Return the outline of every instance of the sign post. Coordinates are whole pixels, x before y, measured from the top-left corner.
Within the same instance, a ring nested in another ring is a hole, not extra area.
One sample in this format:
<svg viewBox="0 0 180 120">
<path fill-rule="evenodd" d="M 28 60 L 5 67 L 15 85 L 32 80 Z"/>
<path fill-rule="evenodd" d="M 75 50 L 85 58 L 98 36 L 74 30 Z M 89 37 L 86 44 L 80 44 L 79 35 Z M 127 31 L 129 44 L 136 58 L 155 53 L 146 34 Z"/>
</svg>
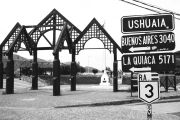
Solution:
<svg viewBox="0 0 180 120">
<path fill-rule="evenodd" d="M 138 81 L 139 85 L 138 86 L 138 90 L 139 94 L 138 95 L 139 99 L 140 99 L 145 102 L 147 103 L 147 110 L 148 108 L 147 115 L 147 120 L 152 120 L 152 102 L 154 102 L 154 101 L 159 99 L 160 97 L 160 88 L 159 79 L 158 79 L 154 81 L 152 80 L 153 76 L 152 78 L 150 71 L 149 73 L 140 73 L 138 76 Z"/>
<path fill-rule="evenodd" d="M 147 110 L 148 108 L 147 116 L 147 120 L 152 120 L 152 104 L 147 104 Z"/>
<path fill-rule="evenodd" d="M 146 52 L 157 51 L 165 51 L 174 50 L 175 46 L 175 38 L 174 33 L 170 32 L 168 32 L 174 30 L 174 18 L 173 14 L 156 14 L 156 15 L 134 16 L 126 16 L 122 17 L 121 21 L 121 27 L 122 25 L 121 31 L 126 34 L 131 33 L 140 33 L 144 32 L 147 34 L 126 35 L 121 37 L 121 44 L 122 52 L 125 53 Z M 151 103 L 159 99 L 160 91 L 160 85 L 158 76 L 154 77 L 151 72 L 174 71 L 175 67 L 175 54 L 173 53 L 150 53 L 146 54 L 126 54 L 122 56 L 122 71 L 127 72 L 138 72 L 138 98 L 147 103 L 148 112 L 147 113 L 147 120 L 152 120 L 152 107 Z M 153 32 L 153 33 L 149 33 L 149 32 Z"/>
</svg>

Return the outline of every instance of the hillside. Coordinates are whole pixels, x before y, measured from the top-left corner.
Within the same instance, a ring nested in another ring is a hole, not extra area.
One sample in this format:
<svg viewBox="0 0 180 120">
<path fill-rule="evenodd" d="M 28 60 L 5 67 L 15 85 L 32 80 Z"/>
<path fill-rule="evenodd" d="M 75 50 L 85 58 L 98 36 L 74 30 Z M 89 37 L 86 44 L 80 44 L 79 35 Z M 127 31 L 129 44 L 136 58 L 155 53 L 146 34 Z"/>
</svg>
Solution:
<svg viewBox="0 0 180 120">
<path fill-rule="evenodd" d="M 13 54 L 14 62 L 15 66 L 15 70 L 17 70 L 20 66 L 25 67 L 31 67 L 32 59 L 28 59 L 16 54 Z M 42 59 L 38 58 L 39 66 L 40 67 L 48 67 L 52 68 L 53 65 L 52 62 Z M 176 69 L 175 67 L 176 72 L 179 72 L 180 74 L 180 51 L 176 51 L 178 52 L 175 52 L 176 56 Z M 96 68 L 88 66 L 84 67 L 86 72 L 92 72 L 93 69 L 97 69 Z M 6 69 L 7 56 L 3 56 L 4 69 L 5 67 Z M 72 63 L 70 62 L 66 62 L 61 64 L 65 65 L 69 65 Z M 99 69 L 98 71 L 100 71 Z"/>
<path fill-rule="evenodd" d="M 31 67 L 32 66 L 32 62 L 33 60 L 32 59 L 28 59 L 16 54 L 13 54 L 14 64 L 14 70 L 16 71 L 18 68 L 23 67 Z M 47 67 L 51 67 L 52 69 L 52 62 L 51 62 L 38 58 L 37 60 L 39 64 L 39 67 L 43 67 L 41 68 Z M 8 60 L 7 56 L 3 56 L 3 60 L 4 66 L 2 67 L 6 68 L 7 62 L 7 58 Z"/>
<path fill-rule="evenodd" d="M 88 66 L 86 66 L 84 67 L 86 72 L 88 72 L 92 73 L 93 68 L 94 69 L 97 69 L 99 73 L 101 71 L 96 68 Z"/>
<path fill-rule="evenodd" d="M 15 72 L 20 66 L 27 66 L 27 67 L 31 66 L 30 60 L 19 55 L 15 54 L 13 54 L 14 64 L 14 68 Z M 8 60 L 7 56 L 3 56 L 3 62 L 4 66 L 2 67 L 6 68 L 7 64 L 7 60 Z"/>
<path fill-rule="evenodd" d="M 29 59 L 28 59 L 16 54 L 13 54 L 13 58 L 14 60 L 25 61 L 29 61 Z M 7 56 L 3 56 L 3 60 L 7 61 L 6 60 L 8 59 Z"/>
<path fill-rule="evenodd" d="M 14 71 L 16 71 L 21 67 L 31 67 L 32 65 L 32 61 L 33 61 L 32 59 L 28 59 L 16 54 L 13 54 L 14 62 Z M 38 66 L 41 68 L 51 68 L 53 67 L 53 63 L 50 61 L 49 61 L 42 59 L 38 58 L 37 60 L 38 62 Z M 85 72 L 91 72 L 92 74 L 92 70 L 97 68 L 87 66 L 85 68 L 84 66 Z M 3 58 L 4 68 L 6 68 L 7 62 L 7 58 L 8 60 L 7 56 L 4 56 Z M 63 67 L 64 66 L 69 66 L 69 70 L 70 68 L 71 62 L 64 62 L 66 63 L 61 63 Z"/>
</svg>

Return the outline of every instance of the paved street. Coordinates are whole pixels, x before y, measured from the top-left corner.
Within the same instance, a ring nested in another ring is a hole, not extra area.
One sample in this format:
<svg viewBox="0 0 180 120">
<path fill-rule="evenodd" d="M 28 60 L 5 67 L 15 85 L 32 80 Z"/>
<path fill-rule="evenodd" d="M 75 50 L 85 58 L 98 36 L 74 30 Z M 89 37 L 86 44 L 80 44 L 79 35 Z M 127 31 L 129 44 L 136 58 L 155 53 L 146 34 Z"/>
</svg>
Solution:
<svg viewBox="0 0 180 120">
<path fill-rule="evenodd" d="M 0 111 L 1 112 L 0 117 L 4 119 L 13 120 L 28 120 L 26 119 L 33 120 L 37 120 L 41 119 L 46 120 L 145 120 L 146 118 L 146 112 L 142 111 L 134 110 L 129 109 L 124 106 L 116 105 L 118 106 L 111 106 L 91 107 L 79 107 L 59 108 L 38 108 L 40 109 L 34 108 L 1 108 Z M 176 115 L 166 114 L 159 114 L 155 113 L 157 114 L 153 114 L 153 120 L 179 120 L 180 117 L 174 116 Z"/>
<path fill-rule="evenodd" d="M 146 105 L 137 98 L 137 93 L 133 93 L 133 97 L 130 96 L 130 92 L 124 90 L 128 88 L 128 86 L 122 86 L 124 85 L 119 86 L 124 91 L 118 92 L 112 92 L 112 86 L 105 87 L 97 85 L 77 85 L 77 91 L 70 91 L 70 85 L 61 85 L 61 96 L 52 96 L 52 86 L 45 86 L 41 85 L 38 90 L 30 90 L 31 84 L 24 81 L 19 81 L 17 78 L 15 81 L 15 94 L 7 95 L 2 94 L 5 89 L 0 89 L 0 120 L 37 120 L 41 119 L 46 120 L 60 120 L 58 119 L 65 120 L 142 120 L 146 119 L 147 110 L 146 109 Z M 153 120 L 180 120 L 179 111 L 180 91 L 169 91 L 168 93 L 164 92 L 161 93 L 161 98 L 158 102 L 153 104 Z"/>
<path fill-rule="evenodd" d="M 172 101 L 167 103 L 167 101 L 161 102 L 163 103 L 158 103 L 156 102 L 152 104 L 152 110 L 153 114 L 169 114 L 176 115 L 180 117 L 180 99 L 173 99 L 175 100 L 170 100 Z M 147 104 L 142 102 L 140 103 L 131 104 L 125 105 L 121 105 L 132 110 L 143 111 L 143 112 L 147 112 Z"/>
</svg>

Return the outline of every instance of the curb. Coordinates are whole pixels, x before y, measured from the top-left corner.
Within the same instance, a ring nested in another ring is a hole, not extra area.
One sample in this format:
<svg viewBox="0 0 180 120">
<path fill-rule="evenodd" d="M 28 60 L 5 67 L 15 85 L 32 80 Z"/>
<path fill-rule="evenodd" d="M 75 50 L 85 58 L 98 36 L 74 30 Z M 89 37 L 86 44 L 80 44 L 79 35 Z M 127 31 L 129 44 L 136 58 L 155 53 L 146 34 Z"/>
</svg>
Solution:
<svg viewBox="0 0 180 120">
<path fill-rule="evenodd" d="M 138 99 L 129 99 L 121 101 L 115 101 L 107 102 L 97 103 L 83 104 L 73 105 L 61 106 L 57 106 L 53 108 L 62 108 L 77 107 L 96 107 L 103 106 L 118 105 L 122 105 L 127 104 L 138 103 L 142 102 L 141 100 L 137 98 Z M 160 100 L 153 103 L 155 104 L 162 103 L 175 102 L 179 102 L 180 100 L 180 99 L 176 99 L 179 98 L 180 98 L 180 96 L 167 96 L 169 97 L 164 97 L 160 98 Z"/>
</svg>

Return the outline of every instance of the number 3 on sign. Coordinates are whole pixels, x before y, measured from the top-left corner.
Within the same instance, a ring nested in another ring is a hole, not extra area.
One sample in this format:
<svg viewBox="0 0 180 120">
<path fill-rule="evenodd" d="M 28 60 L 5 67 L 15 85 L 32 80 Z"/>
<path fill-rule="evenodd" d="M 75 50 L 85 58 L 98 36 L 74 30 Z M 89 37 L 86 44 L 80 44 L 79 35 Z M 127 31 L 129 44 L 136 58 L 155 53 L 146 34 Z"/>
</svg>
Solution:
<svg viewBox="0 0 180 120">
<path fill-rule="evenodd" d="M 144 87 L 146 88 L 150 87 L 149 93 L 151 94 L 149 95 L 150 94 L 145 94 L 146 97 L 149 98 L 153 97 L 154 93 L 153 92 L 153 86 L 150 84 L 148 84 Z"/>
<path fill-rule="evenodd" d="M 144 101 L 144 102 L 151 103 L 156 100 L 159 99 L 159 92 L 160 94 L 159 87 L 159 81 L 139 81 L 139 85 L 138 88 L 139 88 L 138 90 L 139 94 L 138 94 L 140 99 Z"/>
</svg>

